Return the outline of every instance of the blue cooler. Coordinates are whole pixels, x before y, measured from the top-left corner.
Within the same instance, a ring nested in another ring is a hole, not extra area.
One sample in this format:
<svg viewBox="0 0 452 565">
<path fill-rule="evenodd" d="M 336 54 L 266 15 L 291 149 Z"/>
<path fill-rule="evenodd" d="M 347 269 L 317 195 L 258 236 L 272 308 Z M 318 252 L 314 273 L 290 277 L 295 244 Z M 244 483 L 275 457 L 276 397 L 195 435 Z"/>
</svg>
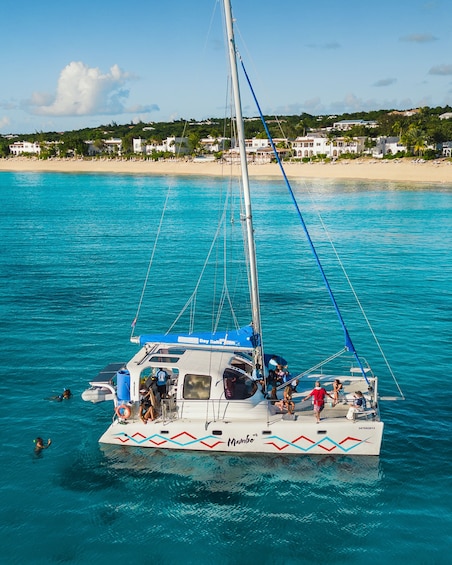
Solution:
<svg viewBox="0 0 452 565">
<path fill-rule="evenodd" d="M 121 370 L 117 372 L 117 394 L 119 402 L 126 402 L 130 401 L 130 374 L 128 370 Z"/>
</svg>

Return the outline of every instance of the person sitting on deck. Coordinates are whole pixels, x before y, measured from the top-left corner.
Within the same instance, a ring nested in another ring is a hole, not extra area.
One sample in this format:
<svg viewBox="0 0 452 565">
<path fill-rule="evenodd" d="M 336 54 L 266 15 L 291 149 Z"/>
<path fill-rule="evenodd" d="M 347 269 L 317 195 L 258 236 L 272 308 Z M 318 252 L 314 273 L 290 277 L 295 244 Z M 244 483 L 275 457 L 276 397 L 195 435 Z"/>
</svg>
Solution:
<svg viewBox="0 0 452 565">
<path fill-rule="evenodd" d="M 290 384 L 285 387 L 283 399 L 275 403 L 275 404 L 281 411 L 286 410 L 288 411 L 288 414 L 293 414 L 295 407 L 292 397 L 293 390 Z"/>
<path fill-rule="evenodd" d="M 346 418 L 350 420 L 355 420 L 355 414 L 360 412 L 364 412 L 366 405 L 366 401 L 361 391 L 356 391 L 354 397 L 353 405 L 349 409 Z"/>
<path fill-rule="evenodd" d="M 157 418 L 158 414 L 156 408 L 157 402 L 151 386 L 143 396 L 140 406 L 140 416 L 141 420 L 145 423 L 149 420 L 153 421 Z"/>
</svg>

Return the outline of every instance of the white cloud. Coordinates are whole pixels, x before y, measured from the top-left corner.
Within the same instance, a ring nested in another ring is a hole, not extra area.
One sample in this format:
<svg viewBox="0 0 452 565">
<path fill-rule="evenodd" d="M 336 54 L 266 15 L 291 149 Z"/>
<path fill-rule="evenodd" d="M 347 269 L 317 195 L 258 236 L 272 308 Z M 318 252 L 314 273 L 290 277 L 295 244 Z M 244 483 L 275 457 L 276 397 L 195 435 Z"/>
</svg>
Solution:
<svg viewBox="0 0 452 565">
<path fill-rule="evenodd" d="M 115 115 L 131 111 L 136 112 L 136 108 L 129 111 L 124 105 L 124 101 L 128 98 L 129 92 L 124 87 L 128 80 L 133 78 L 130 74 L 122 71 L 118 65 L 113 65 L 107 73 L 103 73 L 97 68 L 91 68 L 82 62 L 70 62 L 61 72 L 58 83 L 55 97 L 40 93 L 33 93 L 32 98 L 26 103 L 33 114 L 56 116 L 79 116 L 108 114 Z M 140 111 L 149 111 L 155 108 L 150 107 L 140 107 Z"/>
</svg>

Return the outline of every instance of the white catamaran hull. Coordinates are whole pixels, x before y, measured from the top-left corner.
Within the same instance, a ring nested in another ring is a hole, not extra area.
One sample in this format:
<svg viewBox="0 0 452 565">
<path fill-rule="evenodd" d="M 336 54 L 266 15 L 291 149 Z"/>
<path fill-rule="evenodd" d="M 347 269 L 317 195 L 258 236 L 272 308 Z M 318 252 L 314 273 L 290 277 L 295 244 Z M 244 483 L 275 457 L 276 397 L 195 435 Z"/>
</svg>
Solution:
<svg viewBox="0 0 452 565">
<path fill-rule="evenodd" d="M 326 420 L 317 425 L 311 415 L 312 421 L 297 422 L 281 419 L 267 425 L 255 421 L 213 422 L 207 424 L 195 421 L 149 422 L 145 424 L 140 421 L 131 421 L 126 423 L 116 420 L 99 439 L 101 443 L 145 448 L 235 453 L 259 453 L 276 454 L 280 453 L 301 455 L 323 454 L 379 455 L 382 441 L 384 423 L 377 421 L 358 420 L 352 423 L 344 417 L 343 421 Z"/>
</svg>

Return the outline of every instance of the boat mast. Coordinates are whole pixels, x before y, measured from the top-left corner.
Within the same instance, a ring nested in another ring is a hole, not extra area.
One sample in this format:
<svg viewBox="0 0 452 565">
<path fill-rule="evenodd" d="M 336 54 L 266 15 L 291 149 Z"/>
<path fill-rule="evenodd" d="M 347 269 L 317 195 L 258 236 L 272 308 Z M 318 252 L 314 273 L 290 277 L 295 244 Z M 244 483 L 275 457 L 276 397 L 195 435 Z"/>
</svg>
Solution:
<svg viewBox="0 0 452 565">
<path fill-rule="evenodd" d="M 250 288 L 253 328 L 259 339 L 259 345 L 257 348 L 257 361 L 263 370 L 263 362 L 259 292 L 258 285 L 257 263 L 256 256 L 249 181 L 242 110 L 234 35 L 231 3 L 230 0 L 223 1 L 225 15 L 227 38 L 227 42 L 231 72 L 234 102 L 237 126 L 237 140 L 239 147 L 242 179 L 245 210 L 247 248 L 249 259 L 250 281 Z"/>
</svg>

